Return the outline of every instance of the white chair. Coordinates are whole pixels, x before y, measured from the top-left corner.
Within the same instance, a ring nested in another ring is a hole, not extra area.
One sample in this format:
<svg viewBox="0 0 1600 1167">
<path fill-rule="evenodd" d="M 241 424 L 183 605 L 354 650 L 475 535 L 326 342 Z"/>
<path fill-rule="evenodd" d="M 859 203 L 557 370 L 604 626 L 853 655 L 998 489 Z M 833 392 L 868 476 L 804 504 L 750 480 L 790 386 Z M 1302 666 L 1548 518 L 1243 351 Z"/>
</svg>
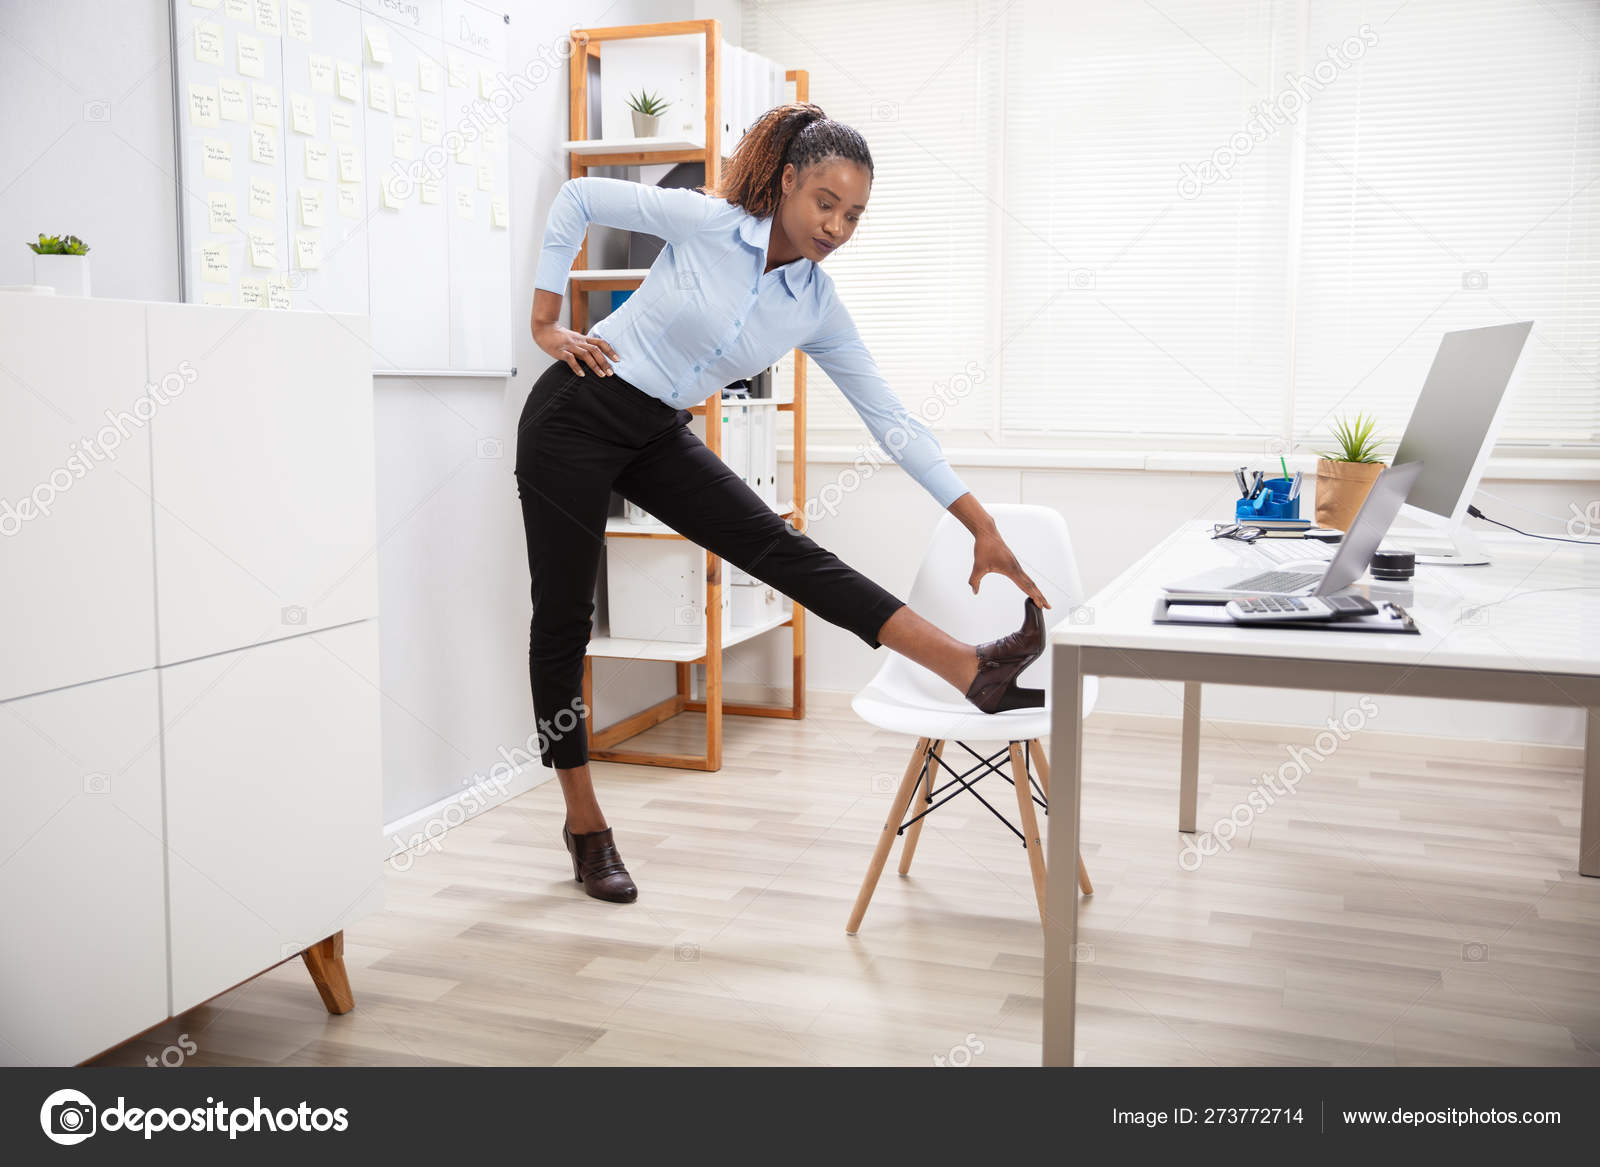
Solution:
<svg viewBox="0 0 1600 1167">
<path fill-rule="evenodd" d="M 845 931 L 856 934 L 896 836 L 906 833 L 899 873 L 908 874 L 925 816 L 962 791 L 970 792 L 1024 841 L 1042 922 L 1045 909 L 1045 863 L 1034 806 L 1047 807 L 1049 771 L 1039 739 L 1050 731 L 1050 662 L 1048 650 L 1018 675 L 1017 684 L 1046 690 L 1046 705 L 987 715 L 973 706 L 949 682 L 898 653 L 891 652 L 872 681 L 852 698 L 852 709 L 867 722 L 882 729 L 919 738 L 893 802 Z M 1008 578 L 992 573 L 981 579 L 977 596 L 968 585 L 973 563 L 973 537 L 952 514 L 942 515 L 907 600 L 918 613 L 956 638 L 976 644 L 1013 632 L 1022 622 L 1024 593 Z M 1037 505 L 995 504 L 989 507 L 1004 539 L 1051 605 L 1044 613 L 1049 628 L 1081 612 L 1083 590 L 1065 518 L 1054 509 Z M 994 772 L 1013 785 L 1022 826 L 1019 830 L 976 791 L 977 782 Z M 959 775 L 942 756 L 946 744 L 953 741 L 978 760 L 975 766 Z M 1084 678 L 1084 715 L 1092 710 L 1097 694 L 1097 678 Z M 1007 746 L 987 756 L 972 749 L 968 742 L 1006 740 Z M 1080 855 L 1078 862 L 1079 888 L 1087 896 L 1093 890 Z M 924 805 L 910 821 L 903 821 L 914 797 Z M 1038 795 L 1027 763 L 1030 756 L 1038 774 Z M 939 784 L 940 766 L 953 777 Z"/>
</svg>

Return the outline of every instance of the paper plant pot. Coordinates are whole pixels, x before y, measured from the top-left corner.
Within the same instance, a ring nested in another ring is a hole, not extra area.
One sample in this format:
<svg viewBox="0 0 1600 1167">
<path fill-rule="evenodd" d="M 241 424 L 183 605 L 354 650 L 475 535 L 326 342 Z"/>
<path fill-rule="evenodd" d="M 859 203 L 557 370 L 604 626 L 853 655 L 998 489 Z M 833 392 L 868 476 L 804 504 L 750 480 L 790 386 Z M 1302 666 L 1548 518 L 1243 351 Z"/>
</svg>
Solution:
<svg viewBox="0 0 1600 1167">
<path fill-rule="evenodd" d="M 1323 458 L 1317 463 L 1314 521 L 1316 525 L 1341 530 L 1348 530 L 1372 486 L 1384 468 L 1381 463 L 1362 463 L 1334 461 Z"/>
<path fill-rule="evenodd" d="M 658 136 L 661 120 L 660 115 L 647 115 L 635 110 L 630 110 L 635 136 L 641 138 Z"/>
<path fill-rule="evenodd" d="M 90 293 L 89 257 L 85 255 L 33 254 L 34 283 L 53 287 L 59 295 L 88 297 Z"/>
</svg>

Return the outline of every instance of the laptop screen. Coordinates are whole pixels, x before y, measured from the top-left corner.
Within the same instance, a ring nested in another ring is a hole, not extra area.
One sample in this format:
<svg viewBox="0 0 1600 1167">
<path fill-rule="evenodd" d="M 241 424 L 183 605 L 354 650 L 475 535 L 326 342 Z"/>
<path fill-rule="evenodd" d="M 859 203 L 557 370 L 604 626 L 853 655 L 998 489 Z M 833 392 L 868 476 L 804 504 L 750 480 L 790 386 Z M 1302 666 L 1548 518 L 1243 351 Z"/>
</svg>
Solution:
<svg viewBox="0 0 1600 1167">
<path fill-rule="evenodd" d="M 1374 554 L 1395 519 L 1423 465 L 1421 460 L 1384 468 L 1371 488 L 1354 520 L 1342 540 L 1322 579 L 1312 593 L 1318 596 L 1330 595 L 1354 583 L 1366 570 Z"/>
</svg>

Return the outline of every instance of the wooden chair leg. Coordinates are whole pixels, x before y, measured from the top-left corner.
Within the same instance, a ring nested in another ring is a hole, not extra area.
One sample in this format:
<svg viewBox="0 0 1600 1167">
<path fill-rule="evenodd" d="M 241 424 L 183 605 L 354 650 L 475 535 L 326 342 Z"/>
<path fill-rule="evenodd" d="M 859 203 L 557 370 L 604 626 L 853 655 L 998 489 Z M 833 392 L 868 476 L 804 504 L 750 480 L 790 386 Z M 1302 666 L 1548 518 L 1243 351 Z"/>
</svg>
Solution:
<svg viewBox="0 0 1600 1167">
<path fill-rule="evenodd" d="M 925 820 L 925 816 L 916 820 L 907 830 L 898 871 L 902 877 L 908 874 Z M 918 791 L 914 797 L 916 802 L 931 802 L 932 793 L 937 775 L 937 767 L 932 759 L 941 759 L 945 741 L 940 739 L 932 750 L 925 782 L 919 785 Z"/>
<path fill-rule="evenodd" d="M 353 997 L 344 960 L 343 934 L 341 930 L 303 950 L 301 956 L 328 1012 L 334 1014 L 343 1014 L 353 1009 Z"/>
<path fill-rule="evenodd" d="M 1035 738 L 1028 741 L 1029 752 L 1040 780 L 1041 787 L 1047 802 L 1049 797 L 1049 767 L 1045 752 L 1039 740 Z M 1094 894 L 1093 887 L 1080 852 L 1077 860 L 1078 868 L 1078 882 L 1081 893 L 1086 896 Z"/>
<path fill-rule="evenodd" d="M 1010 744 L 1010 759 L 1024 842 L 1035 890 L 1038 909 L 1042 925 L 1046 916 L 1046 869 L 1044 848 L 1040 836 L 1031 787 L 1027 779 L 1023 751 L 1023 743 L 1014 740 Z"/>
<path fill-rule="evenodd" d="M 920 781 L 922 764 L 929 751 L 930 740 L 924 737 L 919 739 L 890 809 L 846 928 L 847 934 L 853 935 L 857 932 L 908 806 Z"/>
</svg>

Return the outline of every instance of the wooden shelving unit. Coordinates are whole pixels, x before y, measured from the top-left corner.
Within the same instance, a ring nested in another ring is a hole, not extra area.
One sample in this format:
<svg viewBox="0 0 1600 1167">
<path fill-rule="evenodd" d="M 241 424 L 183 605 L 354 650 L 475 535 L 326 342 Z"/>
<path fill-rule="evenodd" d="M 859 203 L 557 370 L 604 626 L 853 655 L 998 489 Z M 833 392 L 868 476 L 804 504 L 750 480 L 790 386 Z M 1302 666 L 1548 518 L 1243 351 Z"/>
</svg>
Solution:
<svg viewBox="0 0 1600 1167">
<path fill-rule="evenodd" d="M 789 614 L 749 627 L 737 627 L 724 637 L 721 618 L 722 586 L 721 558 L 706 552 L 705 641 L 696 643 L 594 637 L 588 646 L 583 677 L 583 704 L 593 711 L 593 661 L 598 658 L 672 661 L 677 665 L 675 694 L 610 726 L 595 727 L 592 715 L 585 722 L 590 759 L 714 771 L 722 765 L 722 715 L 804 718 L 805 660 L 804 609 L 796 603 Z M 720 21 L 710 19 L 574 30 L 570 38 L 570 140 L 566 143 L 571 177 L 583 176 L 591 167 L 634 166 L 693 161 L 704 163 L 707 186 L 717 183 L 724 158 L 721 150 Z M 702 34 L 705 41 L 705 144 L 675 139 L 590 139 L 588 119 L 588 66 L 591 58 L 599 58 L 605 41 Z M 723 702 L 722 653 L 729 647 L 785 626 L 792 628 L 792 698 L 786 706 Z M 575 259 L 568 286 L 573 330 L 588 331 L 587 292 L 636 289 L 647 274 L 645 270 L 588 269 L 587 239 Z M 619 749 L 618 744 L 685 711 L 705 713 L 705 749 L 702 755 Z M 804 353 L 794 351 L 794 398 L 772 407 L 793 413 L 793 500 L 805 499 L 806 435 L 806 367 Z M 716 397 L 690 409 L 706 419 L 705 442 L 715 453 L 722 455 L 721 408 Z M 614 521 L 607 525 L 606 538 L 685 538 L 665 526 L 658 530 Z M 809 101 L 809 76 L 806 70 L 788 70 L 785 78 L 794 83 L 796 100 Z M 806 528 L 803 507 L 792 502 L 777 510 L 798 530 Z M 705 700 L 693 698 L 692 665 L 705 666 Z"/>
</svg>

